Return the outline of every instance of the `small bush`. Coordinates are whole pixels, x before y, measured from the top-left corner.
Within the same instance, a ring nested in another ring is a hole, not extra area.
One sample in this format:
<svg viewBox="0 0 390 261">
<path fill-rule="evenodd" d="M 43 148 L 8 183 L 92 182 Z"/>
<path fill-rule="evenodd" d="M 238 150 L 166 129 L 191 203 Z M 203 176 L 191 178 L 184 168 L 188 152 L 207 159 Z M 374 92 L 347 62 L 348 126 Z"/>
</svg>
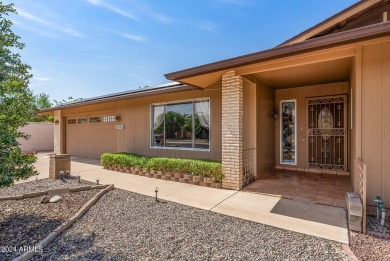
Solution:
<svg viewBox="0 0 390 261">
<path fill-rule="evenodd" d="M 124 153 L 104 153 L 101 157 L 101 165 L 106 167 L 111 166 L 130 167 L 147 168 L 156 170 L 160 171 L 175 172 L 187 173 L 187 174 L 204 176 L 213 178 L 216 182 L 221 182 L 223 178 L 222 167 L 221 163 L 216 161 L 209 160 L 189 159 L 171 158 L 145 157 L 134 154 Z"/>
</svg>

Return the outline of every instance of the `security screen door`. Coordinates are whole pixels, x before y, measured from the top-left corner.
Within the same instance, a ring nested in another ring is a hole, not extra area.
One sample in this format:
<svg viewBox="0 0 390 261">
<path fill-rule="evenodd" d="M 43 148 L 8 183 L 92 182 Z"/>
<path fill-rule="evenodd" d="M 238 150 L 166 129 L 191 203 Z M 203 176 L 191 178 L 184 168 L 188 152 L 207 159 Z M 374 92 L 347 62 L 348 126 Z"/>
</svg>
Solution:
<svg viewBox="0 0 390 261">
<path fill-rule="evenodd" d="M 308 150 L 308 169 L 320 169 L 332 171 L 347 171 L 347 107 L 347 95 L 342 95 L 340 96 L 335 96 L 311 98 L 307 98 L 307 121 L 308 125 L 307 130 L 308 142 L 307 146 Z"/>
</svg>

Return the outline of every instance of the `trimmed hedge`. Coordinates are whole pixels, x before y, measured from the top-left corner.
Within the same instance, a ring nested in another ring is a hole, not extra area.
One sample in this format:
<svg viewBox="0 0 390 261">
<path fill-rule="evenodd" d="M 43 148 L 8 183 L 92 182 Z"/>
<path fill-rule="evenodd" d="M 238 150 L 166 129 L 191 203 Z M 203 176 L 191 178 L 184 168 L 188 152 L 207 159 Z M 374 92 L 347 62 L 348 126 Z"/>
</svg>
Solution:
<svg viewBox="0 0 390 261">
<path fill-rule="evenodd" d="M 222 169 L 222 165 L 220 162 L 208 160 L 191 159 L 169 158 L 145 157 L 134 154 L 128 153 L 104 153 L 101 157 L 101 165 L 104 167 L 114 166 L 121 167 L 137 167 L 141 169 L 151 169 L 159 171 L 188 173 L 186 174 L 196 175 L 213 178 L 217 182 L 221 182 L 223 178 Z"/>
</svg>

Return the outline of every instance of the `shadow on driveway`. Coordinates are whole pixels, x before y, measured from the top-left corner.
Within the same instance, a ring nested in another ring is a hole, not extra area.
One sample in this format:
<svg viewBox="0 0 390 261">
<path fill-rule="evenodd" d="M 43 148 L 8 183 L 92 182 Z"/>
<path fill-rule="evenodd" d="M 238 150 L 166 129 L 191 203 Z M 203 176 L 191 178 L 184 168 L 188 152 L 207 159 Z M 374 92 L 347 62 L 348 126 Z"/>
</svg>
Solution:
<svg viewBox="0 0 390 261">
<path fill-rule="evenodd" d="M 343 228 L 347 228 L 346 224 L 346 220 L 345 211 L 343 208 L 335 207 L 324 205 L 304 202 L 281 198 L 276 204 L 271 211 L 271 213 L 282 215 L 305 220 L 320 223 L 339 227 Z"/>
<path fill-rule="evenodd" d="M 71 161 L 74 162 L 86 164 L 98 166 L 101 166 L 100 161 L 100 159 L 91 158 L 83 157 L 77 157 L 71 156 Z"/>
</svg>

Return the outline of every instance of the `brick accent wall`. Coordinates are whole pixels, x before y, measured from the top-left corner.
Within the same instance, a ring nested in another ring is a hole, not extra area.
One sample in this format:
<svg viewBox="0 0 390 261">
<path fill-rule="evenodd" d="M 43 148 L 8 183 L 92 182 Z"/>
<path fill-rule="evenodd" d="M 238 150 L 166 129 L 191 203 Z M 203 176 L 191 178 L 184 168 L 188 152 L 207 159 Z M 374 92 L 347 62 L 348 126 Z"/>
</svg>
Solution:
<svg viewBox="0 0 390 261">
<path fill-rule="evenodd" d="M 70 155 L 65 154 L 61 154 L 59 155 L 51 155 L 50 157 L 49 174 L 49 178 L 52 179 L 59 179 L 60 177 L 60 171 L 64 171 L 64 175 L 65 175 L 67 170 L 71 171 L 71 166 Z"/>
<path fill-rule="evenodd" d="M 236 76 L 234 71 L 229 71 L 222 76 L 222 162 L 224 177 L 222 184 L 222 188 L 229 189 L 238 190 L 243 187 L 243 163 L 242 159 L 243 141 L 243 80 L 241 76 Z"/>
</svg>

